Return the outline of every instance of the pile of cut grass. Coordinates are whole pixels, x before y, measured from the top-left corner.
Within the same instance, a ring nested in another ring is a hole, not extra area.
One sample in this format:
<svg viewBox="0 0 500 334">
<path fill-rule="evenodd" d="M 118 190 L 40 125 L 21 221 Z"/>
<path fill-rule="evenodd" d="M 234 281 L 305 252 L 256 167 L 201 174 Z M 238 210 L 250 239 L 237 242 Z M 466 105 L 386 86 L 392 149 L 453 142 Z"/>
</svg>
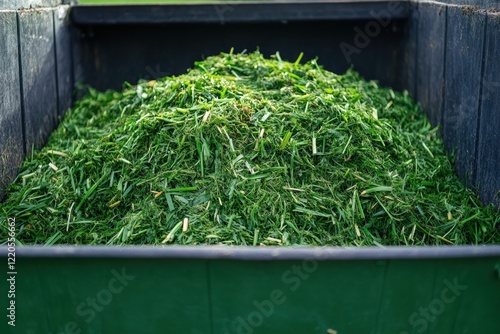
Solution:
<svg viewBox="0 0 500 334">
<path fill-rule="evenodd" d="M 464 187 L 455 175 L 437 132 L 406 93 L 398 93 L 364 80 L 351 69 L 341 76 L 324 70 L 313 60 L 304 65 L 282 61 L 278 54 L 267 60 L 258 52 L 250 54 L 221 54 L 195 64 L 195 68 L 184 75 L 126 86 L 122 92 L 109 91 L 102 93 L 92 90 L 71 109 L 44 149 L 31 153 L 9 191 L 7 201 L 0 205 L 1 227 L 0 240 L 7 240 L 7 217 L 16 217 L 18 242 L 28 244 L 162 244 L 289 245 L 374 245 L 487 244 L 500 242 L 500 215 L 491 207 L 482 206 L 476 195 Z"/>
</svg>

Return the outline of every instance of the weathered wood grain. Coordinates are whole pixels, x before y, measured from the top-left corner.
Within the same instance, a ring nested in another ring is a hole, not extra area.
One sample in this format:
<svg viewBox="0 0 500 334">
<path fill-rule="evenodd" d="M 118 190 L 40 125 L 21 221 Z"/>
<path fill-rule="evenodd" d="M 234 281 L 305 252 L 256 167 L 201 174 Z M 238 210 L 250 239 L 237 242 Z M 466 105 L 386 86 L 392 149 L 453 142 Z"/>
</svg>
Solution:
<svg viewBox="0 0 500 334">
<path fill-rule="evenodd" d="M 72 102 L 72 97 L 74 86 L 72 63 L 72 48 L 71 35 L 68 14 L 69 6 L 61 6 L 53 12 L 54 23 L 56 56 L 57 76 L 58 116 L 62 117 L 71 106 Z"/>
<path fill-rule="evenodd" d="M 398 52 L 399 58 L 396 64 L 396 71 L 397 75 L 393 84 L 393 88 L 399 91 L 407 90 L 414 99 L 416 98 L 416 63 L 418 32 L 418 2 L 410 2 L 410 14 L 408 20 L 402 24 L 403 36 Z"/>
<path fill-rule="evenodd" d="M 435 126 L 441 123 L 442 117 L 444 90 L 445 47 L 446 35 L 446 20 L 447 6 L 425 3 L 421 3 L 418 8 L 419 18 L 418 27 L 417 58 L 417 74 L 416 95 L 424 110 L 428 116 L 433 126 Z"/>
<path fill-rule="evenodd" d="M 475 168 L 477 131 L 478 127 L 478 114 L 480 94 L 480 87 L 483 53 L 483 45 L 485 22 L 485 13 L 478 11 L 470 11 L 463 7 L 448 7 L 446 49 L 445 90 L 445 98 L 443 118 L 443 137 L 446 148 L 450 151 L 454 151 L 456 156 L 455 167 L 459 176 L 470 186 L 475 184 L 476 173 Z"/>
<path fill-rule="evenodd" d="M 26 152 L 29 153 L 32 147 L 42 148 L 51 132 L 55 128 L 58 113 L 57 102 L 54 32 L 53 16 L 51 11 L 26 11 L 19 12 L 20 42 L 24 107 L 25 137 Z"/>
<path fill-rule="evenodd" d="M 15 12 L 0 12 L 0 81 L 2 89 L 0 89 L 0 201 L 3 197 L 3 190 L 14 178 L 20 165 L 24 158 L 24 154 L 21 100 L 21 92 L 19 71 L 17 21 Z"/>
<path fill-rule="evenodd" d="M 439 2 L 444 3 L 455 5 L 460 5 L 477 7 L 485 9 L 488 8 L 490 9 L 495 8 L 500 8 L 500 2 L 497 0 L 442 0 L 438 1 L 435 2 Z"/>
<path fill-rule="evenodd" d="M 0 9 L 19 9 L 23 8 L 25 9 L 41 7 L 48 7 L 57 6 L 58 4 L 62 4 L 65 0 L 0 0 Z"/>
<path fill-rule="evenodd" d="M 493 203 L 500 209 L 500 95 L 500 13 L 490 13 L 487 18 L 485 41 L 485 52 L 484 57 L 485 61 L 482 82 L 480 101 L 479 130 L 478 134 L 477 173 L 477 182 L 480 192 L 481 199 L 486 203 Z"/>
</svg>

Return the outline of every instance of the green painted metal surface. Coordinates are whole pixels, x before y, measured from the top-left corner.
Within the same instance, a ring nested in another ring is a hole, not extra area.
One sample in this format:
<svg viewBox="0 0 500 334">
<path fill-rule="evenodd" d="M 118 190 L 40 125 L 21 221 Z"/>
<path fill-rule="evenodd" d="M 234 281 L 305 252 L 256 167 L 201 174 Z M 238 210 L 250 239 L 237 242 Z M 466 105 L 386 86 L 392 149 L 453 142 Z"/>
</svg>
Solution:
<svg viewBox="0 0 500 334">
<path fill-rule="evenodd" d="M 114 248 L 115 254 L 63 255 L 18 256 L 16 260 L 16 327 L 9 326 L 4 315 L 0 333 L 211 333 L 215 334 L 236 333 L 328 333 L 348 334 L 357 333 L 425 333 L 448 334 L 467 333 L 498 334 L 500 327 L 500 251 L 492 256 L 473 255 L 473 250 L 464 256 L 420 256 L 418 251 L 412 256 L 394 257 L 390 251 L 364 249 L 361 257 L 352 250 L 340 250 L 341 256 L 325 257 L 299 254 L 290 257 L 270 249 L 257 256 L 248 248 L 235 257 L 231 253 L 207 254 L 206 249 L 183 255 L 169 253 L 168 249 L 154 249 L 147 255 L 131 256 L 130 248 L 120 256 L 121 248 Z M 6 300 L 8 286 L 2 285 L 2 300 Z M 3 301 L 1 309 L 6 310 L 7 304 Z"/>
</svg>

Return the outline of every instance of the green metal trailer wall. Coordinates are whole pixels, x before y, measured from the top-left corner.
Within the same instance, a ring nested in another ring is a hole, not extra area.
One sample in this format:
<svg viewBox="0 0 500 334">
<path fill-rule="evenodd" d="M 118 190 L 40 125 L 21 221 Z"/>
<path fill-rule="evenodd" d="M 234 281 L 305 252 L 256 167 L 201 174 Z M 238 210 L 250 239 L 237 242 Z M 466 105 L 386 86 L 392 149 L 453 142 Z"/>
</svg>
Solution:
<svg viewBox="0 0 500 334">
<path fill-rule="evenodd" d="M 9 327 L 4 314 L 0 326 L 2 333 L 66 333 L 134 333 L 265 334 L 269 333 L 326 334 L 406 334 L 410 333 L 451 334 L 470 333 L 499 334 L 498 312 L 500 308 L 500 247 L 444 247 L 372 249 L 308 248 L 300 249 L 205 247 L 172 247 L 164 248 L 62 248 L 58 247 L 18 249 L 17 273 L 15 283 L 16 327 Z M 7 307 L 3 302 L 3 314 Z"/>
</svg>

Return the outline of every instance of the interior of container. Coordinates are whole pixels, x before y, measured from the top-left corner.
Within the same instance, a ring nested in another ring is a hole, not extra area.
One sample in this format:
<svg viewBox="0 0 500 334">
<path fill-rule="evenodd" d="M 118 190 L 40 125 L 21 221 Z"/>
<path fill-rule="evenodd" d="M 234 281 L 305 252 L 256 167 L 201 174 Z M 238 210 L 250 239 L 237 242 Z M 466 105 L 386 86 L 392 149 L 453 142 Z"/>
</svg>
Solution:
<svg viewBox="0 0 500 334">
<path fill-rule="evenodd" d="M 482 201 L 499 205 L 500 183 L 498 137 L 500 94 L 496 94 L 500 80 L 500 18 L 496 1 L 355 1 L 322 1 L 303 3 L 230 3 L 101 7 L 69 6 L 69 2 L 25 0 L 16 3 L 0 2 L 0 80 L 3 85 L 0 97 L 1 190 L 13 180 L 24 157 L 35 148 L 41 148 L 64 114 L 78 96 L 73 94 L 74 83 L 82 82 L 100 89 L 120 89 L 124 81 L 132 82 L 183 73 L 196 61 L 234 47 L 236 52 L 259 50 L 267 56 L 279 51 L 283 59 L 295 60 L 302 51 L 307 59 L 316 57 L 325 68 L 340 73 L 352 66 L 366 78 L 398 90 L 406 90 L 420 102 L 434 125 L 439 125 L 448 149 L 456 154 L 456 171 L 469 186 L 478 188 Z M 365 248 L 353 249 L 323 248 L 288 249 L 262 248 L 177 247 L 155 248 L 81 247 L 17 248 L 16 280 L 17 332 L 32 333 L 331 333 L 498 333 L 497 311 L 500 307 L 500 246 L 480 247 Z M 4 321 L 4 333 L 14 329 Z"/>
<path fill-rule="evenodd" d="M 0 47 L 5 57 L 0 74 L 5 87 L 2 92 L 1 135 L 2 151 L 0 196 L 16 175 L 19 165 L 32 148 L 40 148 L 77 96 L 73 94 L 75 82 L 87 84 L 100 90 L 121 88 L 124 81 L 135 83 L 139 80 L 184 73 L 197 60 L 234 48 L 236 52 L 260 50 L 266 57 L 278 51 L 284 59 L 293 60 L 303 51 L 306 59 L 318 57 L 318 62 L 330 71 L 342 73 L 351 66 L 367 79 L 378 80 L 381 85 L 408 91 L 421 105 L 434 125 L 439 125 L 446 147 L 456 158 L 455 168 L 460 178 L 469 186 L 477 190 L 483 203 L 499 206 L 500 175 L 497 168 L 500 162 L 500 151 L 497 144 L 500 113 L 496 112 L 500 97 L 495 93 L 499 86 L 500 72 L 497 56 L 500 47 L 498 3 L 491 1 L 414 2 L 410 1 L 377 1 L 257 2 L 119 6 L 71 6 L 58 1 L 25 1 L 14 5 L 7 3 L 0 6 L 2 21 Z"/>
</svg>

